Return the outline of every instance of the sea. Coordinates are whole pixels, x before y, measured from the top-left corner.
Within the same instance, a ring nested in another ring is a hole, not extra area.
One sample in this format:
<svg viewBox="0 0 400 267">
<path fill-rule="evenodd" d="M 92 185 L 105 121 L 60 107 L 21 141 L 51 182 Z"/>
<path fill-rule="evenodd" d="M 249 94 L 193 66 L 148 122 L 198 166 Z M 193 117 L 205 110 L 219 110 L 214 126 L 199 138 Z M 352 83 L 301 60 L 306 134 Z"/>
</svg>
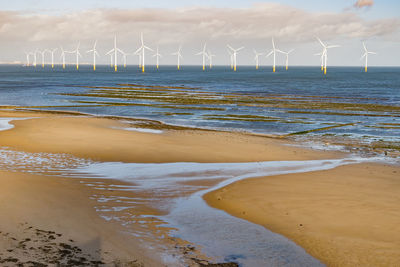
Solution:
<svg viewBox="0 0 400 267">
<path fill-rule="evenodd" d="M 175 66 L 162 66 L 158 69 L 153 66 L 147 66 L 144 74 L 138 66 L 119 67 L 117 72 L 110 66 L 98 66 L 95 72 L 90 65 L 81 65 L 77 71 L 74 65 L 68 65 L 64 71 L 58 64 L 52 69 L 49 65 L 33 67 L 18 65 L 0 65 L 0 106 L 39 110 L 73 111 L 102 116 L 116 116 L 154 120 L 173 125 L 211 129 L 247 132 L 277 136 L 286 136 L 304 140 L 313 140 L 314 145 L 318 142 L 343 145 L 353 144 L 375 148 L 400 150 L 400 67 L 369 67 L 367 74 L 362 67 L 328 67 L 327 75 L 323 75 L 319 67 L 291 67 L 287 70 L 279 66 L 274 74 L 270 67 L 264 66 L 257 70 L 251 66 L 239 66 L 236 72 L 232 71 L 229 66 L 217 66 L 204 70 L 199 66 L 184 66 L 178 71 Z"/>
</svg>

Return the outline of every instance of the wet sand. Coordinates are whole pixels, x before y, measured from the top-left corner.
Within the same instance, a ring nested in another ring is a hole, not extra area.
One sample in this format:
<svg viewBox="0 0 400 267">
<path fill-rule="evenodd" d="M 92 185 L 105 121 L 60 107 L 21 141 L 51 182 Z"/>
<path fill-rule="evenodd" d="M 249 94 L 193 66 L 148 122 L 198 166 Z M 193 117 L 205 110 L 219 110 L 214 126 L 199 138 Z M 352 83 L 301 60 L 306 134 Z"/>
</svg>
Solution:
<svg viewBox="0 0 400 267">
<path fill-rule="evenodd" d="M 253 222 L 262 225 L 268 229 L 288 237 L 304 248 L 309 253 L 329 266 L 400 266 L 400 168 L 396 166 L 364 163 L 360 164 L 341 166 L 331 170 L 257 178 L 246 179 L 205 195 L 206 202 L 213 207 L 224 210 L 233 215 Z"/>
<path fill-rule="evenodd" d="M 159 266 L 157 260 L 152 258 L 132 239 L 127 238 L 122 227 L 116 223 L 108 222 L 100 218 L 93 207 L 95 203 L 89 199 L 89 195 L 76 180 L 66 179 L 34 175 L 0 171 L 0 212 L 1 216 L 0 225 L 0 265 L 16 265 L 20 263 L 29 266 L 40 263 L 65 265 L 72 266 L 76 265 L 95 266 L 102 263 L 110 265 L 117 264 L 125 264 L 131 266 L 139 266 L 143 263 L 147 266 Z"/>
<path fill-rule="evenodd" d="M 4 112 L 0 111 L 0 117 L 37 117 L 34 119 L 13 121 L 14 129 L 0 132 L 0 146 L 5 146 L 17 150 L 32 152 L 68 153 L 78 157 L 101 161 L 112 161 L 146 163 L 177 162 L 242 162 L 280 160 L 302 160 L 326 158 L 339 158 L 345 153 L 316 151 L 286 145 L 289 141 L 267 138 L 260 136 L 237 133 L 195 130 L 165 130 L 163 134 L 155 134 L 121 130 L 120 128 L 131 127 L 128 123 L 122 123 L 117 120 L 102 118 L 54 115 L 45 113 L 38 113 Z"/>
<path fill-rule="evenodd" d="M 0 117 L 10 117 L 34 118 L 27 120 L 19 120 L 11 122 L 16 127 L 6 131 L 0 131 L 0 147 L 6 147 L 11 150 L 39 153 L 64 153 L 81 158 L 102 162 L 110 161 L 119 162 L 153 163 L 174 162 L 244 162 L 282 160 L 307 160 L 327 158 L 342 158 L 346 153 L 336 152 L 315 151 L 288 145 L 289 141 L 247 134 L 197 130 L 172 130 L 166 127 L 161 134 L 147 133 L 123 130 L 123 128 L 135 128 L 135 124 L 114 119 L 46 113 L 30 112 L 0 111 Z M 25 225 L 36 229 L 58 233 L 68 239 L 59 241 L 56 245 L 63 243 L 83 249 L 85 244 L 91 244 L 91 240 L 103 240 L 94 242 L 94 247 L 101 245 L 101 253 L 89 248 L 86 253 L 90 259 L 112 262 L 116 259 L 141 262 L 148 266 L 165 262 L 153 253 L 141 247 L 145 239 L 127 238 L 121 225 L 100 218 L 95 206 L 99 203 L 87 200 L 95 193 L 93 188 L 89 188 L 72 179 L 48 177 L 37 175 L 2 172 L 1 177 L 8 186 L 0 188 L 1 201 L 8 204 L 0 207 L 0 214 L 11 214 L 10 220 L 2 220 L 0 223 L 5 232 L 20 236 L 23 242 Z M 178 253 L 189 255 L 188 259 L 195 265 L 197 261 L 207 263 L 206 259 L 189 244 L 174 238 L 165 238 L 167 229 L 158 233 L 160 237 L 157 241 L 169 247 L 175 247 Z M 131 213 L 159 215 L 160 211 L 144 205 Z M 135 193 L 120 193 L 108 189 L 102 191 L 105 195 L 109 193 L 132 197 Z M 294 240 L 313 255 L 324 260 L 288 234 L 281 233 Z M 157 225 L 162 223 L 154 219 L 148 231 L 156 232 Z M 208 186 L 219 181 L 206 180 L 194 182 Z M 249 206 L 256 205 L 258 199 L 252 199 L 247 202 Z M 285 216 L 275 224 L 285 226 Z M 77 245 L 66 242 L 70 239 L 74 240 Z M 308 177 L 308 174 L 296 174 L 300 177 Z M 265 226 L 264 223 L 245 218 Z M 231 212 L 225 205 L 220 207 Z M 279 232 L 272 227 L 267 229 Z M 235 203 L 239 208 L 241 203 Z M 313 207 L 310 203 L 311 214 Z M 337 253 L 331 249 L 331 253 Z M 134 224 L 130 227 L 139 226 Z"/>
</svg>

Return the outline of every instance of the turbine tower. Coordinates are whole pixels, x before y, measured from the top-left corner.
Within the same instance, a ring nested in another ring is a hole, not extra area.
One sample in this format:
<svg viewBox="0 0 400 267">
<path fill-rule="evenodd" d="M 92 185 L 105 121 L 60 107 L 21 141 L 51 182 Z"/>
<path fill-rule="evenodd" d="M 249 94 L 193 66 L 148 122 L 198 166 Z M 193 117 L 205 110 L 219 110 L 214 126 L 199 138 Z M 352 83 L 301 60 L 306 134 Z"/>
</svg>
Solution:
<svg viewBox="0 0 400 267">
<path fill-rule="evenodd" d="M 255 55 L 256 66 L 256 70 L 260 69 L 259 68 L 259 56 L 263 55 L 263 53 L 258 53 L 254 48 L 253 51 Z"/>
<path fill-rule="evenodd" d="M 217 55 L 212 54 L 210 50 L 208 50 L 208 54 L 207 54 L 209 62 L 209 67 L 211 70 L 213 65 L 212 62 L 213 62 L 212 59 L 212 58 L 216 56 Z"/>
<path fill-rule="evenodd" d="M 282 53 L 282 51 L 281 51 L 275 47 L 274 39 L 272 37 L 272 47 L 273 47 L 269 54 L 266 55 L 267 58 L 273 54 L 273 72 L 277 71 L 276 70 L 276 52 L 278 52 Z"/>
<path fill-rule="evenodd" d="M 94 44 L 93 49 L 90 50 L 85 53 L 93 53 L 93 71 L 96 71 L 96 56 L 100 56 L 99 55 L 96 49 L 97 41 L 97 39 Z"/>
<path fill-rule="evenodd" d="M 68 53 L 75 54 L 76 56 L 76 69 L 79 70 L 79 57 L 83 57 L 82 56 L 79 51 L 80 43 L 79 41 L 77 47 L 74 51 L 64 51 Z"/>
<path fill-rule="evenodd" d="M 237 52 L 238 52 L 243 49 L 245 48 L 243 47 L 241 47 L 237 49 L 232 48 L 230 45 L 227 45 L 228 48 L 232 51 L 233 61 L 233 70 L 236 71 L 237 69 Z"/>
<path fill-rule="evenodd" d="M 114 48 L 107 53 L 105 54 L 108 55 L 113 53 L 114 55 L 114 71 L 117 72 L 117 54 L 119 51 L 122 55 L 123 52 L 119 49 L 117 47 L 117 38 L 115 34 L 114 43 Z"/>
<path fill-rule="evenodd" d="M 121 52 L 123 56 L 124 68 L 126 68 L 127 64 L 127 57 L 129 54 L 130 53 L 126 53 L 122 51 Z"/>
<path fill-rule="evenodd" d="M 110 58 L 110 66 L 112 69 L 113 65 L 113 54 L 111 53 L 109 54 Z M 106 55 L 107 55 L 107 54 L 106 53 Z"/>
<path fill-rule="evenodd" d="M 316 37 L 318 41 L 319 41 L 323 48 L 323 49 L 322 53 L 321 53 L 324 58 L 324 72 L 325 76 L 327 72 L 327 55 L 328 49 L 333 48 L 339 47 L 339 45 L 330 45 L 328 46 L 323 43 L 318 37 Z"/>
<path fill-rule="evenodd" d="M 230 56 L 230 66 L 232 70 L 233 68 L 233 54 L 229 48 L 227 51 Z"/>
<path fill-rule="evenodd" d="M 51 66 L 53 70 L 54 68 L 54 54 L 56 50 L 57 52 L 58 48 L 56 48 L 52 50 L 47 49 L 49 50 L 45 50 L 51 54 Z"/>
<path fill-rule="evenodd" d="M 61 55 L 60 57 L 62 60 L 62 68 L 65 69 L 65 55 L 66 51 L 64 50 L 62 46 L 60 47 L 61 51 Z"/>
<path fill-rule="evenodd" d="M 42 50 L 44 51 L 38 51 L 40 55 L 41 53 L 42 64 L 42 68 L 44 68 L 45 62 L 45 53 L 48 51 L 46 50 Z"/>
<path fill-rule="evenodd" d="M 177 57 L 177 69 L 180 70 L 180 59 L 181 59 L 183 58 L 181 54 L 181 51 L 182 47 L 180 44 L 178 51 L 174 53 L 172 53 L 172 55 L 176 55 Z"/>
<path fill-rule="evenodd" d="M 142 66 L 142 56 L 140 52 L 138 53 L 134 53 L 134 55 L 137 55 L 139 57 L 138 66 L 141 70 Z"/>
<path fill-rule="evenodd" d="M 203 59 L 202 66 L 203 71 L 205 71 L 206 57 L 207 57 L 206 48 L 206 43 L 205 43 L 203 48 L 204 49 L 195 55 L 202 55 L 202 61 Z"/>
<path fill-rule="evenodd" d="M 317 53 L 313 55 L 320 56 L 321 66 L 321 71 L 325 70 L 324 69 L 324 61 L 325 51 L 324 49 L 321 53 Z"/>
<path fill-rule="evenodd" d="M 159 48 L 157 45 L 156 54 L 153 55 L 153 57 L 156 57 L 156 67 L 158 71 L 159 68 L 159 58 L 163 56 L 159 53 Z"/>
<path fill-rule="evenodd" d="M 30 57 L 31 53 L 29 52 L 24 52 L 26 56 L 26 66 L 29 67 L 30 65 Z"/>
<path fill-rule="evenodd" d="M 37 49 L 32 53 L 34 58 L 33 63 L 33 65 L 36 69 L 37 63 L 37 56 L 38 50 Z"/>
<path fill-rule="evenodd" d="M 293 52 L 295 50 L 293 49 L 289 50 L 288 52 L 280 51 L 282 53 L 286 55 L 286 72 L 288 70 L 289 56 L 289 54 Z"/>
<path fill-rule="evenodd" d="M 137 50 L 135 53 L 136 54 L 141 54 L 141 65 L 142 71 L 144 74 L 145 70 L 145 51 L 146 49 L 152 51 L 154 50 L 144 45 L 143 34 L 142 32 L 141 34 L 141 45 Z"/>
<path fill-rule="evenodd" d="M 368 66 L 368 54 L 377 54 L 376 52 L 372 52 L 368 51 L 366 47 L 364 41 L 363 43 L 364 53 L 360 59 L 363 59 L 365 56 L 365 72 L 367 72 Z"/>
</svg>

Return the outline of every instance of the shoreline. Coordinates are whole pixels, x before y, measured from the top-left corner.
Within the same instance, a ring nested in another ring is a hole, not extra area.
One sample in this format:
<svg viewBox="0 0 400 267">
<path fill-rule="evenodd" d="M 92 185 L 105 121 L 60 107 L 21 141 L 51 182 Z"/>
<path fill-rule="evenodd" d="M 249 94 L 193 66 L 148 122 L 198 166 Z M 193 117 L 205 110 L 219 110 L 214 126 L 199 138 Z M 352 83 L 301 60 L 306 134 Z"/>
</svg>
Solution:
<svg viewBox="0 0 400 267">
<path fill-rule="evenodd" d="M 281 134 L 269 134 L 243 130 L 244 129 L 228 129 L 208 128 L 175 124 L 153 119 L 139 117 L 135 117 L 112 115 L 102 115 L 69 110 L 56 110 L 58 109 L 46 110 L 13 106 L 0 106 L 0 113 L 21 114 L 40 114 L 44 116 L 50 116 L 54 115 L 65 116 L 81 116 L 91 118 L 98 118 L 129 122 L 131 126 L 139 131 L 142 129 L 156 132 L 164 130 L 178 130 L 207 132 L 228 133 L 239 134 L 262 137 L 271 139 L 282 140 L 288 144 L 298 146 L 301 148 L 319 151 L 334 151 L 344 153 L 354 153 L 363 156 L 384 155 L 393 158 L 400 158 L 400 149 L 397 142 L 393 141 L 387 141 L 383 142 L 379 141 L 364 140 L 360 140 L 361 136 L 357 137 L 352 137 L 336 136 L 328 134 L 319 136 L 309 135 L 303 135 L 296 132 Z M 322 129 L 313 129 L 315 130 L 304 131 L 304 133 L 310 133 Z M 342 125 L 332 127 L 342 127 Z"/>
<path fill-rule="evenodd" d="M 135 127 L 130 120 L 91 116 L 69 116 L 73 114 L 59 114 L 52 112 L 33 112 L 11 111 L 0 111 L 0 117 L 25 117 L 29 114 L 36 114 L 35 118 L 13 121 L 14 128 L 6 131 L 0 131 L 0 146 L 13 150 L 32 153 L 66 154 L 96 162 L 147 163 L 190 162 L 209 163 L 242 162 L 310 160 L 325 158 L 335 159 L 344 158 L 348 153 L 337 151 L 319 151 L 293 146 L 286 146 L 295 144 L 292 140 L 275 138 L 245 133 L 175 128 L 163 128 L 162 133 L 152 133 L 124 130 L 124 128 Z M 205 263 L 209 260 L 201 252 L 185 241 L 173 238 L 166 241 L 167 232 L 161 231 L 163 237 L 158 241 L 166 246 L 177 248 L 177 253 L 184 256 L 194 264 Z M 103 189 L 95 184 L 91 189 L 104 195 L 109 191 L 112 198 L 114 193 L 121 197 L 128 197 L 124 191 L 119 192 L 114 185 L 105 184 Z M 206 180 L 200 180 L 186 185 L 210 186 L 218 181 L 211 182 Z M 146 231 L 155 232 L 159 230 L 157 226 L 160 222 L 155 220 L 146 224 L 153 228 Z M 158 214 L 159 210 L 149 210 L 149 205 L 137 206 L 142 207 L 148 213 Z M 77 183 L 73 179 L 61 178 L 66 183 Z M 120 187 L 129 186 L 121 181 L 114 180 Z M 180 196 L 193 193 L 193 191 L 175 193 Z M 148 261 L 151 267 L 151 262 L 161 260 L 150 257 Z M 83 184 L 90 184 L 96 180 L 87 181 L 80 179 Z M 152 195 L 141 196 L 152 201 Z M 108 235 L 116 228 L 111 227 Z M 108 220 L 98 218 L 108 224 Z M 146 121 L 139 119 L 131 119 L 135 121 Z M 134 210 L 127 209 L 131 215 Z M 133 199 L 134 195 L 128 196 Z M 146 259 L 140 261 L 146 262 Z"/>
<path fill-rule="evenodd" d="M 203 199 L 212 207 L 223 210 L 232 215 L 252 222 L 289 238 L 302 247 L 309 253 L 329 266 L 397 266 L 400 262 L 400 237 L 399 233 L 400 213 L 397 208 L 400 204 L 400 180 L 397 175 L 400 171 L 400 166 L 374 163 L 359 163 L 361 164 L 343 165 L 330 170 L 317 171 L 300 174 L 296 173 L 248 179 L 242 180 L 206 194 Z"/>
</svg>

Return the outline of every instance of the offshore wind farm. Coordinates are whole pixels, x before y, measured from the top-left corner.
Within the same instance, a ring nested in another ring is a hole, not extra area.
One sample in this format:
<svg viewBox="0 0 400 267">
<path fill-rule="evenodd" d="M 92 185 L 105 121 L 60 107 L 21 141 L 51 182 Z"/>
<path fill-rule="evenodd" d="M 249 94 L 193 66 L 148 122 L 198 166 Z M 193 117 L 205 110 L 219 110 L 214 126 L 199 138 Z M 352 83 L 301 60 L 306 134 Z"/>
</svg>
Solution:
<svg viewBox="0 0 400 267">
<path fill-rule="evenodd" d="M 400 33 L 399 2 L 392 0 L 289 1 L 196 0 L 178 1 L 119 1 L 93 0 L 62 2 L 20 0 L 4 3 L 0 9 L 0 219 L 0 266 L 180 266 L 184 267 L 335 266 L 397 266 L 400 261 L 400 178 L 400 67 L 398 63 Z"/>
<path fill-rule="evenodd" d="M 289 67 L 289 54 L 295 51 L 295 49 L 291 49 L 287 52 L 285 52 L 276 48 L 274 39 L 272 36 L 272 49 L 264 53 L 258 53 L 254 48 L 256 70 L 258 70 L 260 65 L 260 56 L 265 54 L 268 59 L 272 54 L 272 72 L 276 72 L 277 57 L 277 53 L 283 54 L 285 59 L 284 62 L 285 70 L 287 71 Z M 54 67 L 54 54 L 58 49 L 49 50 L 47 48 L 42 51 L 36 50 L 33 52 L 24 52 L 26 59 L 24 66 L 29 67 L 31 66 L 31 56 L 33 56 L 33 62 L 32 66 L 36 68 L 36 53 L 41 55 L 42 68 L 50 64 L 53 69 Z M 106 53 L 104 54 L 110 56 L 110 64 L 116 73 L 118 70 L 118 59 L 120 56 L 123 60 L 123 65 L 125 69 L 127 65 L 127 56 L 130 55 L 117 48 L 117 37 L 115 34 L 114 41 L 114 48 Z M 321 70 L 326 76 L 327 70 L 328 49 L 340 47 L 339 45 L 326 45 L 317 37 L 315 37 L 323 48 L 322 52 L 315 54 L 320 56 L 321 66 Z M 145 51 L 155 51 L 151 48 L 144 45 L 143 33 L 140 34 L 141 46 L 132 54 L 139 56 L 138 67 L 145 73 Z M 240 47 L 235 49 L 227 43 L 228 53 L 229 57 L 224 55 L 230 63 L 225 65 L 230 65 L 232 70 L 236 71 L 238 66 L 237 62 L 238 52 L 244 49 L 244 47 Z M 207 43 L 204 43 L 203 49 L 194 55 L 202 56 L 202 70 L 205 71 L 207 64 L 212 69 L 212 57 L 218 56 L 206 51 L 207 47 Z M 76 60 L 75 65 L 77 70 L 79 70 L 79 60 L 82 56 L 79 52 L 80 41 L 78 43 L 78 47 L 73 51 L 64 51 L 61 46 L 61 56 L 63 69 L 66 66 L 65 53 L 76 54 Z M 362 46 L 364 50 L 364 54 L 362 54 L 362 58 L 365 58 L 365 65 L 364 69 L 367 73 L 368 55 L 377 53 L 373 52 L 368 52 L 366 49 L 365 42 L 362 42 Z M 181 61 L 183 58 L 181 51 L 181 47 L 180 45 L 177 52 L 171 53 L 171 56 L 177 56 L 177 70 L 179 70 L 181 65 Z M 97 44 L 97 39 L 95 42 L 94 48 L 88 51 L 93 53 L 93 71 L 96 71 L 96 56 L 101 57 L 95 49 Z M 158 70 L 162 64 L 160 62 L 161 54 L 159 54 L 159 46 L 157 46 L 157 53 L 152 57 L 156 57 L 156 62 L 155 66 Z M 48 51 L 51 56 L 51 63 L 46 60 L 45 56 Z M 128 65 L 136 65 L 132 63 Z"/>
</svg>

